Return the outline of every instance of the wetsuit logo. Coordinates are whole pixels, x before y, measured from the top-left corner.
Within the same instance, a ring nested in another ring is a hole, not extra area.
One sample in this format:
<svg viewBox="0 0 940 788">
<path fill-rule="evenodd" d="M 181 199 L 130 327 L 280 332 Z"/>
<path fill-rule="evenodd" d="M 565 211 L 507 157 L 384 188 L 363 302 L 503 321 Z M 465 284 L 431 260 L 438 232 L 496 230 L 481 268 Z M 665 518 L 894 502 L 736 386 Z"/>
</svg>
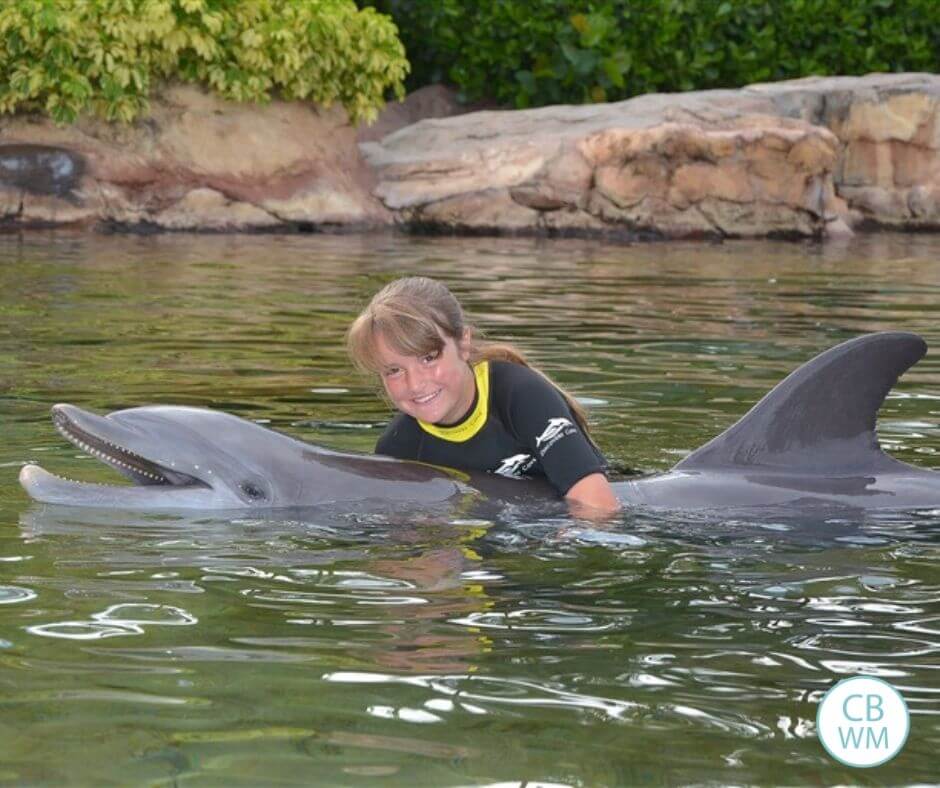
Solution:
<svg viewBox="0 0 940 788">
<path fill-rule="evenodd" d="M 550 419 L 546 428 L 536 439 L 536 448 L 542 456 L 560 439 L 569 435 L 574 434 L 577 430 L 569 419 L 560 417 Z"/>
<path fill-rule="evenodd" d="M 536 459 L 530 454 L 517 454 L 502 460 L 499 467 L 495 469 L 494 473 L 509 477 L 521 477 L 531 468 Z"/>
</svg>

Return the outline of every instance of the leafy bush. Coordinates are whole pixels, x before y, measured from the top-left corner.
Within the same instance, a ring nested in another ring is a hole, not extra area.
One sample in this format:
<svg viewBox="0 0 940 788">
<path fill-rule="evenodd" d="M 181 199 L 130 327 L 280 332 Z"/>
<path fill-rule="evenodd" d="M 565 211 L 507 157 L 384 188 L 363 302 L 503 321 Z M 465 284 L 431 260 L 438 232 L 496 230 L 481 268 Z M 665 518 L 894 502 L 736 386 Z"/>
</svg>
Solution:
<svg viewBox="0 0 940 788">
<path fill-rule="evenodd" d="M 577 103 L 621 99 L 642 93 L 738 86 L 810 75 L 860 74 L 872 71 L 937 70 L 940 65 L 940 4 L 933 0 L 656 0 L 538 0 L 377 0 L 367 3 L 394 17 L 412 64 L 411 88 L 440 81 L 456 85 L 466 100 L 490 98 L 519 107 L 557 103 Z"/>
<path fill-rule="evenodd" d="M 340 101 L 354 120 L 374 118 L 389 88 L 401 96 L 408 67 L 394 24 L 373 9 L 358 10 L 352 0 L 3 0 L 0 14 L 0 112 L 43 109 L 58 122 L 70 122 L 88 108 L 109 119 L 130 122 L 146 109 L 149 92 L 155 80 L 172 79 L 203 84 L 228 99 L 264 102 L 275 94 L 288 99 L 311 99 L 325 105 Z"/>
</svg>

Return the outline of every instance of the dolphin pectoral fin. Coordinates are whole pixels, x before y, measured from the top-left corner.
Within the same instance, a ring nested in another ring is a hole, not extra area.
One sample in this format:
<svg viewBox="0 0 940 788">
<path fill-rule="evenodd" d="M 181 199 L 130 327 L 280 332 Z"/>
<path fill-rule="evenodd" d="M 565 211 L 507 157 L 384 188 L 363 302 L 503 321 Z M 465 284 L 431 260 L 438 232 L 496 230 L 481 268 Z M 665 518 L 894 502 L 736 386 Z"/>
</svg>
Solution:
<svg viewBox="0 0 940 788">
<path fill-rule="evenodd" d="M 905 466 L 881 451 L 875 431 L 877 413 L 888 393 L 901 375 L 923 357 L 927 348 L 925 341 L 915 334 L 902 332 L 881 332 L 852 339 L 826 351 L 802 365 L 774 388 L 734 425 L 701 447 L 675 466 L 675 470 L 702 470 L 721 467 L 759 466 L 780 469 L 797 469 L 804 472 L 824 469 L 831 474 L 885 471 Z"/>
</svg>

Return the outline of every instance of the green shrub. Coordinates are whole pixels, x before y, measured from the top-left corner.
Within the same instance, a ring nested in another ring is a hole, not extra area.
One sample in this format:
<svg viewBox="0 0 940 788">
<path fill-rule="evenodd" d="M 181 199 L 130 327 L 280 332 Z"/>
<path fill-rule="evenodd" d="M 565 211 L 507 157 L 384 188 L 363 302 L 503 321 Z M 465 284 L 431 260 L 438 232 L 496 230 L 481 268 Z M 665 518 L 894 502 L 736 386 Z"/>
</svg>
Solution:
<svg viewBox="0 0 940 788">
<path fill-rule="evenodd" d="M 466 100 L 488 98 L 519 107 L 559 103 L 577 103 L 620 99 L 643 93 L 726 87 L 812 75 L 859 74 L 875 71 L 936 71 L 940 65 L 940 4 L 934 0 L 597 0 L 588 3 L 570 0 L 377 0 L 368 4 L 394 17 L 413 68 L 409 88 L 440 81 L 456 85 Z"/>
<path fill-rule="evenodd" d="M 374 119 L 388 89 L 401 96 L 408 67 L 394 24 L 373 9 L 358 10 L 352 0 L 4 0 L 0 12 L 0 112 L 44 110 L 58 122 L 70 122 L 88 108 L 105 118 L 129 122 L 145 110 L 153 82 L 164 79 L 199 83 L 232 100 L 264 102 L 275 95 L 290 99 L 310 99 L 325 105 L 340 101 L 354 121 Z"/>
</svg>

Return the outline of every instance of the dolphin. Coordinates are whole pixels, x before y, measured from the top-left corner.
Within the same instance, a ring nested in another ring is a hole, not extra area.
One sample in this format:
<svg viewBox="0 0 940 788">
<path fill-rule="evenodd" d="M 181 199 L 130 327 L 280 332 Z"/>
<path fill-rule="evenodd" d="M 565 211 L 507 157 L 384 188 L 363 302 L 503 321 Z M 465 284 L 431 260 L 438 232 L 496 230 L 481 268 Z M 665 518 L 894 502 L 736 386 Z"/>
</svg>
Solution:
<svg viewBox="0 0 940 788">
<path fill-rule="evenodd" d="M 687 456 L 669 471 L 622 483 L 617 495 L 631 504 L 671 509 L 776 508 L 836 506 L 860 510 L 908 510 L 940 507 L 940 473 L 911 466 L 887 455 L 880 446 L 875 429 L 878 409 L 900 376 L 926 354 L 927 343 L 914 333 L 881 332 L 850 339 L 809 360 L 779 383 L 734 425 Z"/>
<path fill-rule="evenodd" d="M 67 403 L 52 406 L 52 422 L 61 435 L 84 452 L 109 465 L 133 483 L 129 485 L 96 484 L 70 480 L 51 473 L 33 463 L 22 467 L 18 481 L 32 498 L 43 503 L 141 511 L 152 510 L 272 510 L 375 501 L 387 506 L 453 504 L 475 495 L 525 504 L 550 498 L 550 486 L 537 478 L 519 486 L 513 479 L 482 473 L 471 473 L 385 457 L 337 452 L 304 442 L 225 412 L 199 408 L 164 405 L 128 408 L 101 416 Z"/>
<path fill-rule="evenodd" d="M 542 480 L 511 480 L 491 474 L 464 472 L 378 456 L 336 452 L 312 445 L 227 413 L 198 408 L 170 406 L 136 407 L 100 416 L 66 403 L 52 407 L 53 424 L 68 441 L 122 473 L 132 485 L 90 484 L 63 479 L 33 464 L 24 465 L 18 478 L 25 491 L 38 502 L 135 510 L 259 510 L 371 501 L 420 505 L 451 504 L 474 497 L 523 504 L 552 499 L 552 489 Z M 787 376 L 734 425 L 689 455 L 669 471 L 613 483 L 615 492 L 624 505 L 676 510 L 712 510 L 833 506 L 862 510 L 904 510 L 940 507 L 940 473 L 904 464 L 882 452 L 875 430 L 877 411 L 900 376 L 926 353 L 926 342 L 914 333 L 881 332 L 853 338 L 822 353 Z"/>
</svg>

